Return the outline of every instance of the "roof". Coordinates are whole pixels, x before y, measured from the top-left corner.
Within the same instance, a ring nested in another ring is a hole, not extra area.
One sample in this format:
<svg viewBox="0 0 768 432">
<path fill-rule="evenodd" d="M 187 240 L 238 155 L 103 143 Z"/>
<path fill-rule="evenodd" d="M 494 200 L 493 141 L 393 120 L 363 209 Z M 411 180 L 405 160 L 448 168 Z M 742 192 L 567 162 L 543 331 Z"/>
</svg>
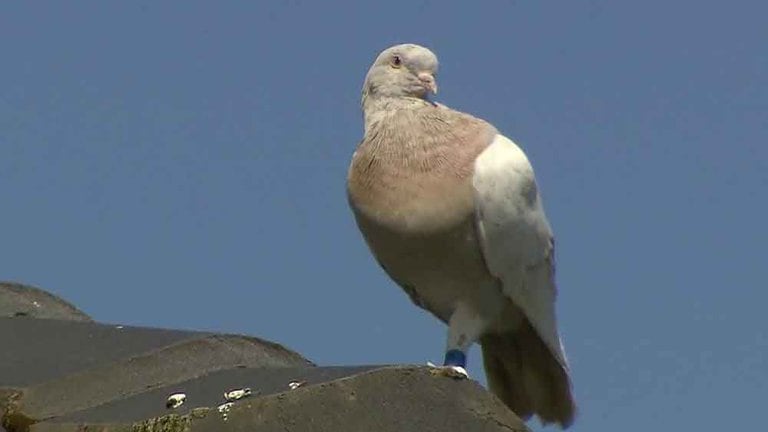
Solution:
<svg viewBox="0 0 768 432">
<path fill-rule="evenodd" d="M 221 431 L 248 430 L 271 431 L 440 431 L 444 430 L 527 431 L 522 421 L 474 381 L 435 377 L 428 367 L 371 365 L 355 366 L 317 366 L 297 353 L 278 344 L 251 336 L 128 326 L 99 323 L 60 298 L 39 289 L 18 284 L 0 283 L 0 412 L 6 432 L 79 431 L 87 427 L 87 431 Z M 227 405 L 224 392 L 240 389 L 246 396 Z M 183 404 L 168 408 L 169 395 L 184 394 Z"/>
</svg>

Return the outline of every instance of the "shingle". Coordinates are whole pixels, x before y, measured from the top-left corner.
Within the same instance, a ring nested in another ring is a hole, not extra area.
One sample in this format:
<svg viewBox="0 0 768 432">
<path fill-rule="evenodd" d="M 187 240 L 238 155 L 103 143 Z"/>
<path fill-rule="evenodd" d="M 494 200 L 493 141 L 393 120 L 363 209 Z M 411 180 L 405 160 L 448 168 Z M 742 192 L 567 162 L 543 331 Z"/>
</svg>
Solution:
<svg viewBox="0 0 768 432">
<path fill-rule="evenodd" d="M 0 317 L 26 317 L 82 321 L 93 321 L 90 317 L 69 303 L 54 295 L 40 289 L 27 285 L 10 282 L 0 282 Z"/>
<path fill-rule="evenodd" d="M 433 376 L 426 367 L 347 366 L 317 367 L 304 357 L 273 342 L 247 336 L 190 331 L 136 327 L 92 322 L 69 304 L 42 291 L 18 285 L 0 286 L 0 391 L 0 415 L 8 432 L 138 431 L 252 431 L 440 431 L 445 430 L 526 431 L 521 420 L 475 382 Z M 225 402 L 224 391 L 249 387 L 252 395 L 233 403 L 226 415 L 215 408 Z M 186 401 L 176 409 L 165 408 L 169 394 L 183 392 Z M 37 312 L 17 316 L 7 313 L 31 305 Z M 291 381 L 304 384 L 293 390 L 289 385 Z M 51 311 L 72 311 L 69 316 Z"/>
<path fill-rule="evenodd" d="M 186 416 L 194 407 L 216 407 L 226 402 L 223 393 L 235 389 L 249 388 L 252 395 L 241 400 L 270 395 L 290 391 L 289 383 L 295 380 L 310 386 L 354 375 L 382 367 L 380 366 L 357 366 L 355 367 L 287 367 L 237 368 L 218 371 L 182 382 L 157 388 L 126 398 L 118 400 L 86 410 L 70 413 L 57 418 L 55 422 L 68 423 L 92 422 L 97 423 L 131 423 L 172 413 Z M 186 399 L 182 406 L 173 410 L 166 409 L 166 399 L 172 393 L 185 393 Z"/>
<path fill-rule="evenodd" d="M 107 421 L 108 417 L 99 417 L 96 411 L 91 412 L 94 418 L 73 416 L 36 424 L 31 428 L 31 432 L 73 432 L 83 430 L 80 425 L 89 424 L 88 431 L 205 432 L 252 431 L 267 432 L 441 432 L 445 430 L 491 432 L 528 431 L 524 423 L 493 396 L 473 381 L 434 377 L 425 367 L 389 367 L 357 372 L 353 375 L 319 383 L 309 383 L 295 390 L 246 398 L 234 403 L 225 415 L 213 407 L 199 407 L 192 402 L 187 410 L 152 418 L 132 424 L 125 421 Z"/>
<path fill-rule="evenodd" d="M 311 366 L 311 362 L 277 344 L 246 336 L 132 327 L 65 321 L 10 318 L 0 318 L 0 344 L 8 348 L 0 358 L 0 386 L 23 388 L 22 396 L 14 402 L 14 410 L 17 414 L 36 421 L 96 406 L 143 392 L 148 389 L 180 382 L 215 371 L 242 366 L 261 367 Z"/>
</svg>

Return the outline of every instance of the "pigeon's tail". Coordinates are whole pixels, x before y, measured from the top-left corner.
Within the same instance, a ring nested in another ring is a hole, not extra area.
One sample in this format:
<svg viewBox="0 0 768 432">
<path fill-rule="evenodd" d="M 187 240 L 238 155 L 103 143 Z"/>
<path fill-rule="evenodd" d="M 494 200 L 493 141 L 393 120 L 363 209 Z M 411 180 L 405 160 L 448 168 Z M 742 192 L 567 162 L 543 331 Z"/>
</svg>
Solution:
<svg viewBox="0 0 768 432">
<path fill-rule="evenodd" d="M 568 372 L 563 368 L 542 341 L 526 319 L 521 328 L 513 332 L 489 334 L 482 336 L 481 341 L 485 369 L 490 390 L 520 417 L 527 420 L 533 414 L 537 415 L 544 424 L 557 423 L 564 429 L 572 424 L 575 416 L 575 404 L 573 400 Z"/>
</svg>

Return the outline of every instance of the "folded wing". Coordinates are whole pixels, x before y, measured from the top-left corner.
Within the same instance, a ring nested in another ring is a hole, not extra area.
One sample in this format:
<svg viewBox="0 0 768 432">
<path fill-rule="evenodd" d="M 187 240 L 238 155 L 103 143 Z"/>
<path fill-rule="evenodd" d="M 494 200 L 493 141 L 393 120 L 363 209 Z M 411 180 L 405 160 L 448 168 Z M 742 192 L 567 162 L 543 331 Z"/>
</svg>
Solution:
<svg viewBox="0 0 768 432">
<path fill-rule="evenodd" d="M 473 180 L 476 223 L 484 258 L 490 272 L 502 282 L 504 292 L 524 313 L 539 336 L 563 368 L 567 371 L 567 363 L 557 329 L 555 316 L 554 243 L 552 231 L 545 215 L 538 191 L 532 166 L 523 152 L 514 142 L 501 135 L 497 135 L 491 145 L 476 159 Z"/>
</svg>

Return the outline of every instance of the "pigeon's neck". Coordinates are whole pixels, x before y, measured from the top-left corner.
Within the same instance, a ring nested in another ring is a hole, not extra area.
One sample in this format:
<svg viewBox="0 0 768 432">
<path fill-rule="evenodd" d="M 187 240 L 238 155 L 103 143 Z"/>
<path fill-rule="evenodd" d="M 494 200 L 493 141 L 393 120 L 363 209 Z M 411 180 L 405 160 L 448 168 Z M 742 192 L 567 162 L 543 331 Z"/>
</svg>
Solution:
<svg viewBox="0 0 768 432">
<path fill-rule="evenodd" d="M 366 133 L 375 129 L 381 124 L 395 115 L 404 111 L 415 111 L 417 110 L 435 108 L 434 104 L 424 99 L 413 97 L 367 97 L 363 96 L 363 108 L 365 127 Z"/>
</svg>

